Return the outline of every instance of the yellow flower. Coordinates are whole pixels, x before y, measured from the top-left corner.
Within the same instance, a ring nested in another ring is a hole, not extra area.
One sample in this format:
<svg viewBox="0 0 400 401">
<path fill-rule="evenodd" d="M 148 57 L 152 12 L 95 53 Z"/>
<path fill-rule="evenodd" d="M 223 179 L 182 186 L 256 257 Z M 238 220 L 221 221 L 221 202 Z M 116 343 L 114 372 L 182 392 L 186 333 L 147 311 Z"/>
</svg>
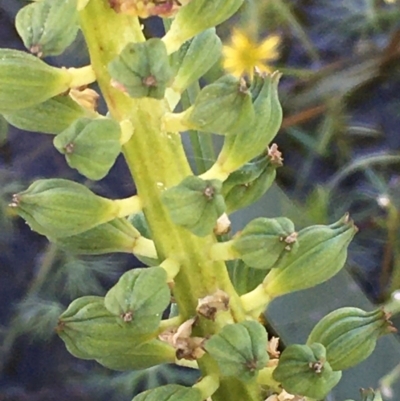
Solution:
<svg viewBox="0 0 400 401">
<path fill-rule="evenodd" d="M 223 47 L 223 55 L 224 57 L 223 66 L 227 72 L 238 77 L 245 75 L 249 75 L 252 79 L 255 67 L 262 72 L 272 72 L 272 69 L 269 63 L 276 60 L 279 56 L 279 52 L 278 48 L 280 41 L 280 37 L 277 35 L 270 35 L 259 44 L 254 42 L 243 32 L 239 30 L 234 30 L 232 34 L 231 45 Z"/>
</svg>

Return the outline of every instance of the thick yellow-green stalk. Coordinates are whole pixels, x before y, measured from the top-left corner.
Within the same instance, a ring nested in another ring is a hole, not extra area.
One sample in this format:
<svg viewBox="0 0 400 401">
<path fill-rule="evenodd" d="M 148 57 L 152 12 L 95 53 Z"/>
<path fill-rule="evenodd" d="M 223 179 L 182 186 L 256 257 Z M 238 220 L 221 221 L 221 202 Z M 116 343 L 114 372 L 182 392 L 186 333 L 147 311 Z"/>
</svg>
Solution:
<svg viewBox="0 0 400 401">
<path fill-rule="evenodd" d="M 88 47 L 91 59 L 91 63 L 111 114 L 118 121 L 128 119 L 132 122 L 133 134 L 130 140 L 123 146 L 123 154 L 131 172 L 148 221 L 157 250 L 162 259 L 173 258 L 181 265 L 180 272 L 175 278 L 174 293 L 182 318 L 187 319 L 195 315 L 197 300 L 213 293 L 218 289 L 225 291 L 230 297 L 231 318 L 224 316 L 227 322 L 241 322 L 245 317 L 239 298 L 231 283 L 224 262 L 207 260 L 207 251 L 216 240 L 214 236 L 197 237 L 172 223 L 167 211 L 160 198 L 162 191 L 178 184 L 184 178 L 192 173 L 183 149 L 180 136 L 175 134 L 162 131 L 162 116 L 168 109 L 168 105 L 164 100 L 148 99 L 131 99 L 121 92 L 112 87 L 112 81 L 107 69 L 108 64 L 128 42 L 144 40 L 137 18 L 118 14 L 109 8 L 106 0 L 91 1 L 80 13 L 81 25 Z M 214 401 L 232 399 L 242 400 L 246 393 L 246 400 L 260 400 L 255 380 L 245 385 L 234 379 L 222 381 L 220 389 L 214 396 Z M 215 323 L 204 320 L 200 327 L 201 335 L 212 335 L 218 328 L 219 320 Z M 202 363 L 205 375 L 216 368 L 209 358 L 203 356 Z M 237 389 L 233 395 L 231 388 Z"/>
</svg>

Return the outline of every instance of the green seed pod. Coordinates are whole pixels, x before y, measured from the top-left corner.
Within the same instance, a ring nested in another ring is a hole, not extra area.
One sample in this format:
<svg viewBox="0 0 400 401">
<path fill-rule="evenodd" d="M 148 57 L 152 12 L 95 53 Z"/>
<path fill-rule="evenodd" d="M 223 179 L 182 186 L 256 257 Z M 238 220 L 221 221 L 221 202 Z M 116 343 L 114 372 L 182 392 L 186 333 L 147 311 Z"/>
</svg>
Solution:
<svg viewBox="0 0 400 401">
<path fill-rule="evenodd" d="M 197 97 L 193 106 L 184 113 L 183 123 L 192 129 L 224 135 L 233 135 L 244 130 L 254 119 L 254 112 L 250 93 L 243 79 L 239 79 L 230 75 L 225 75 L 213 83 L 203 88 Z"/>
<path fill-rule="evenodd" d="M 203 399 L 201 391 L 199 389 L 191 387 L 185 387 L 181 385 L 173 384 L 169 384 L 167 385 L 161 386 L 154 389 L 148 390 L 141 393 L 134 397 L 133 401 L 202 401 Z"/>
<path fill-rule="evenodd" d="M 114 315 L 119 316 L 122 321 L 135 328 L 136 332 L 140 334 L 152 333 L 157 329 L 162 318 L 162 314 L 170 302 L 170 291 L 167 282 L 167 275 L 164 269 L 160 267 L 147 268 L 130 270 L 122 275 L 117 284 L 112 287 L 107 293 L 104 300 L 105 307 Z"/>
<path fill-rule="evenodd" d="M 254 122 L 249 122 L 245 129 L 241 130 L 236 136 L 230 136 L 225 138 L 223 147 L 218 158 L 219 163 L 225 171 L 234 171 L 260 154 L 275 137 L 280 127 L 282 119 L 282 110 L 278 96 L 278 85 L 281 74 L 277 72 L 270 75 L 256 75 L 250 89 L 253 99 L 253 105 L 255 113 Z"/>
<path fill-rule="evenodd" d="M 211 28 L 195 36 L 192 40 L 187 42 L 175 53 L 170 56 L 172 67 L 176 71 L 174 79 L 171 86 L 175 92 L 181 93 L 186 89 L 194 82 L 201 78 L 219 59 L 220 57 L 222 45 L 220 40 L 215 31 L 215 28 Z"/>
<path fill-rule="evenodd" d="M 309 227 L 300 231 L 297 238 L 298 248 L 297 252 L 290 252 L 280 259 L 273 270 L 268 274 L 264 282 L 265 291 L 273 298 L 288 293 L 313 287 L 328 280 L 336 274 L 343 266 L 347 257 L 347 248 L 357 230 L 354 223 L 346 216 L 330 226 L 318 225 Z"/>
<path fill-rule="evenodd" d="M 290 393 L 308 397 L 319 400 L 324 398 L 335 385 L 340 381 L 342 373 L 333 371 L 326 359 L 325 352 L 325 348 L 320 344 L 315 343 L 310 346 L 294 344 L 287 347 L 282 353 L 279 359 L 279 364 L 273 373 L 273 377 L 276 381 L 280 382 L 285 390 Z"/>
<path fill-rule="evenodd" d="M 120 88 L 127 93 L 133 98 L 139 98 L 148 97 L 158 99 L 163 99 L 166 87 L 172 78 L 170 65 L 165 46 L 161 39 L 153 38 L 141 43 L 131 43 L 125 46 L 121 53 L 109 64 L 109 70 L 110 74 L 115 81 L 115 86 Z"/>
<path fill-rule="evenodd" d="M 205 236 L 211 234 L 218 218 L 225 212 L 225 204 L 221 192 L 222 183 L 217 180 L 202 180 L 200 177 L 190 176 L 184 179 L 179 185 L 168 189 L 162 193 L 162 201 L 169 211 L 172 221 L 176 224 L 184 227 L 197 236 Z"/>
<path fill-rule="evenodd" d="M 347 369 L 358 364 L 370 356 L 375 348 L 378 338 L 395 330 L 391 324 L 386 313 L 381 308 L 371 312 L 364 311 L 358 308 L 350 307 L 345 307 L 334 311 L 325 316 L 313 329 L 308 337 L 307 344 L 318 343 L 323 344 L 326 349 L 326 354 L 327 360 L 334 371 Z"/>
<path fill-rule="evenodd" d="M 241 380 L 246 381 L 252 379 L 256 375 L 257 371 L 264 368 L 268 362 L 269 358 L 267 351 L 268 336 L 264 327 L 259 323 L 255 321 L 246 321 L 236 324 L 231 324 L 224 326 L 218 334 L 213 335 L 210 339 L 206 341 L 204 348 L 217 362 L 223 376 L 234 376 Z"/>
<path fill-rule="evenodd" d="M 26 190 L 13 196 L 13 200 L 10 206 L 15 208 L 17 214 L 24 218 L 33 230 L 43 235 L 53 238 L 67 237 L 81 233 L 113 219 L 118 216 L 118 205 L 111 200 L 96 195 L 83 185 L 68 180 L 60 179 L 43 179 L 35 182 Z"/>
<path fill-rule="evenodd" d="M 58 334 L 64 342 L 69 352 L 76 357 L 84 359 L 94 359 L 103 365 L 112 369 L 122 370 L 129 369 L 143 369 L 162 363 L 172 363 L 175 359 L 175 349 L 167 344 L 153 339 L 156 334 L 139 334 L 134 326 L 127 323 L 121 324 L 121 320 L 107 310 L 104 305 L 104 297 L 86 296 L 74 300 L 67 309 L 60 317 L 56 330 Z"/>
<path fill-rule="evenodd" d="M 74 40 L 78 31 L 78 21 L 77 0 L 43 0 L 41 1 L 32 3 L 22 8 L 17 14 L 15 23 L 18 34 L 20 35 L 26 48 L 31 52 L 38 55 L 38 57 L 44 57 L 61 54 Z"/>
<path fill-rule="evenodd" d="M 381 394 L 379 391 L 375 391 L 372 389 L 362 389 L 361 392 L 362 400 L 360 401 L 383 401 L 382 398 Z"/>
<path fill-rule="evenodd" d="M 132 253 L 134 248 L 135 243 L 141 234 L 124 218 L 120 218 L 100 225 L 82 233 L 68 237 L 54 238 L 49 240 L 55 243 L 61 248 L 75 254 L 88 255 L 95 255 L 121 252 Z"/>
<path fill-rule="evenodd" d="M 66 91 L 73 80 L 70 74 L 67 70 L 49 66 L 44 62 L 36 57 L 21 51 L 6 49 L 0 49 L 0 112 L 5 113 L 16 110 L 23 109 L 37 105 L 49 99 Z"/>
<path fill-rule="evenodd" d="M 28 108 L 3 113 L 5 119 L 12 125 L 22 130 L 47 134 L 59 134 L 70 126 L 77 119 L 85 116 L 88 112 L 67 95 L 60 95 Z"/>
<path fill-rule="evenodd" d="M 233 240 L 232 246 L 244 263 L 251 267 L 266 270 L 271 269 L 283 255 L 289 252 L 294 252 L 298 249 L 296 241 L 297 235 L 295 231 L 293 222 L 285 217 L 275 218 L 257 218 L 251 221 Z"/>
<path fill-rule="evenodd" d="M 247 163 L 237 170 L 230 174 L 227 180 L 223 184 L 222 190 L 227 208 L 228 214 L 248 206 L 260 199 L 271 186 L 276 176 L 276 169 L 282 165 L 282 160 L 275 144 L 270 149 L 268 156 L 262 156 L 251 162 Z"/>
<path fill-rule="evenodd" d="M 64 155 L 69 166 L 76 169 L 82 174 L 92 180 L 99 180 L 105 177 L 115 162 L 121 151 L 121 145 L 120 141 L 121 133 L 120 125 L 115 120 L 107 118 L 90 119 L 88 118 L 81 118 L 55 137 L 53 143 L 57 150 Z"/>
<path fill-rule="evenodd" d="M 163 39 L 167 47 L 169 55 L 174 52 L 185 42 L 204 30 L 214 27 L 231 17 L 239 8 L 242 4 L 244 0 L 216 0 L 212 1 L 206 0 L 191 0 L 188 4 L 181 8 L 174 19 L 169 30 Z"/>
</svg>

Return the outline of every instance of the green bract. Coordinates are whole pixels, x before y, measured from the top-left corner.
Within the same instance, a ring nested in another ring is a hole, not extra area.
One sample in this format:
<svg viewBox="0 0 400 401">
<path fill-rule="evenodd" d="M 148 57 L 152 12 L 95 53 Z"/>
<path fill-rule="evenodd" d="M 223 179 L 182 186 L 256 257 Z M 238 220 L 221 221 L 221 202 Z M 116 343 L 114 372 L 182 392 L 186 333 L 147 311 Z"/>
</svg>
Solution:
<svg viewBox="0 0 400 401">
<path fill-rule="evenodd" d="M 135 396 L 132 401 L 202 401 L 203 397 L 199 389 L 194 388 L 181 386 L 182 385 L 168 384 L 170 385 L 161 386 L 155 389 L 148 390 Z"/>
<path fill-rule="evenodd" d="M 311 346 L 294 344 L 289 346 L 284 350 L 279 359 L 279 363 L 273 374 L 273 378 L 282 384 L 283 388 L 290 393 L 309 397 L 319 400 L 325 397 L 329 392 L 340 380 L 342 372 L 334 372 L 326 360 L 325 349 L 321 344 L 312 344 Z"/>
<path fill-rule="evenodd" d="M 186 178 L 177 186 L 170 188 L 162 193 L 162 200 L 167 208 L 174 223 L 186 228 L 198 236 L 205 236 L 211 234 L 218 218 L 225 212 L 225 204 L 221 192 L 222 183 L 217 180 L 204 180 L 198 177 L 191 176 Z"/>
<path fill-rule="evenodd" d="M 272 268 L 283 255 L 289 252 L 296 252 L 297 248 L 297 244 L 296 240 L 297 234 L 294 228 L 294 224 L 287 218 L 280 217 L 275 219 L 265 218 L 258 218 L 251 221 L 233 240 L 232 246 L 244 263 L 251 267 L 267 270 Z"/>
<path fill-rule="evenodd" d="M 15 23 L 17 30 L 23 41 L 26 48 L 31 52 L 41 57 L 46 57 L 52 55 L 59 55 L 72 43 L 75 38 L 78 31 L 78 26 L 77 21 L 78 17 L 77 6 L 77 0 L 42 0 L 28 5 L 22 8 L 17 14 Z"/>
<path fill-rule="evenodd" d="M 205 87 L 198 95 L 192 108 L 185 112 L 184 122 L 188 127 L 202 131 L 226 135 L 233 135 L 244 130 L 254 120 L 254 113 L 251 96 L 244 80 L 228 75 L 222 77 L 215 82 Z"/>
<path fill-rule="evenodd" d="M 127 45 L 122 51 L 119 56 L 112 61 L 109 66 L 109 72 L 119 87 L 128 93 L 130 97 L 137 98 L 148 97 L 158 99 L 163 99 L 165 90 L 172 77 L 169 61 L 164 43 L 159 39 L 154 38 L 142 43 L 132 43 Z"/>
<path fill-rule="evenodd" d="M 96 195 L 86 187 L 82 185 L 68 180 L 60 179 L 44 179 L 36 181 L 26 190 L 13 196 L 12 206 L 20 216 L 24 218 L 33 230 L 43 235 L 53 238 L 67 237 L 81 233 L 111 220 L 118 216 L 118 207 L 110 200 Z"/>
<path fill-rule="evenodd" d="M 109 290 L 105 297 L 104 302 L 106 308 L 113 314 L 120 317 L 123 322 L 128 323 L 139 333 L 150 333 L 156 330 L 161 320 L 162 314 L 170 302 L 170 291 L 167 282 L 167 275 L 164 269 L 157 267 L 153 267 L 145 269 L 137 269 L 131 270 L 123 274 L 116 285 Z"/>
<path fill-rule="evenodd" d="M 59 95 L 35 106 L 3 113 L 6 120 L 12 125 L 18 128 L 28 131 L 49 134 L 59 134 L 70 126 L 73 122 L 89 113 L 67 95 Z"/>
<path fill-rule="evenodd" d="M 72 79 L 70 74 L 67 70 L 51 67 L 36 57 L 21 51 L 6 49 L 0 49 L 0 113 L 5 113 L 16 110 L 25 109 L 39 104 L 51 98 L 64 92 L 68 89 Z"/>
<path fill-rule="evenodd" d="M 77 120 L 69 127 L 55 137 L 53 142 L 58 151 L 65 155 L 68 165 L 73 168 L 76 168 L 80 173 L 93 180 L 99 180 L 106 176 L 109 171 L 114 164 L 121 151 L 121 144 L 120 142 L 121 132 L 119 124 L 114 120 L 107 118 L 90 119 L 88 118 L 82 118 Z"/>
<path fill-rule="evenodd" d="M 241 380 L 249 380 L 255 376 L 257 371 L 265 367 L 269 359 L 267 351 L 267 345 L 268 339 L 266 330 L 260 323 L 253 321 L 246 321 L 241 323 L 225 325 L 221 331 L 210 338 L 205 345 L 206 350 L 217 362 L 223 376 L 234 376 Z"/>
<path fill-rule="evenodd" d="M 324 345 L 326 349 L 326 357 L 333 370 L 344 370 L 356 365 L 369 357 L 375 348 L 378 338 L 395 330 L 384 311 L 380 309 L 370 312 L 364 311 L 358 308 L 350 307 L 345 307 L 334 311 L 325 316 L 313 329 L 308 337 L 307 344 L 311 344 L 316 342 Z"/>
</svg>

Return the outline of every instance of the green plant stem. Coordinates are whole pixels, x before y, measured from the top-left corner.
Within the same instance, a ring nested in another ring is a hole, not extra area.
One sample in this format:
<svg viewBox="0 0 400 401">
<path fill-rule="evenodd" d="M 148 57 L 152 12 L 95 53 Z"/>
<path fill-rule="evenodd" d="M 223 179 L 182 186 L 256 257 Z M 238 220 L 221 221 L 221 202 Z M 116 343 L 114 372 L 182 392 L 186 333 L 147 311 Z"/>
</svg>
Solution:
<svg viewBox="0 0 400 401">
<path fill-rule="evenodd" d="M 203 173 L 211 167 L 216 158 L 211 134 L 205 133 L 200 133 L 194 130 L 189 130 L 188 134 L 191 144 L 197 172 L 198 175 Z M 195 99 L 200 91 L 200 85 L 196 82 L 189 87 L 182 95 L 181 102 L 182 106 L 185 110 L 194 104 Z"/>
<path fill-rule="evenodd" d="M 386 303 L 382 305 L 385 312 L 390 314 L 391 316 L 396 315 L 400 313 L 400 290 L 397 290 L 392 294 L 391 299 L 386 302 Z"/>
<path fill-rule="evenodd" d="M 391 283 L 389 291 L 391 292 L 399 289 L 399 278 L 400 274 L 399 269 L 399 263 L 393 262 L 396 246 L 398 239 L 398 232 L 400 225 L 400 214 L 396 207 L 393 203 L 390 203 L 387 210 L 386 224 L 387 232 L 387 240 L 385 244 L 380 277 L 380 293 L 381 299 L 385 299 L 387 295 L 387 290 L 388 284 L 391 280 Z"/>
<path fill-rule="evenodd" d="M 176 185 L 185 177 L 192 174 L 179 135 L 162 132 L 162 115 L 167 111 L 166 102 L 148 98 L 131 99 L 111 86 L 111 80 L 106 67 L 128 42 L 143 40 L 138 21 L 134 18 L 116 14 L 109 6 L 107 0 L 92 0 L 80 13 L 82 30 L 88 46 L 92 66 L 96 74 L 98 82 L 111 114 L 119 122 L 125 119 L 130 119 L 134 128 L 134 134 L 123 147 L 123 153 L 136 185 L 138 193 L 143 204 L 143 210 L 150 227 L 157 250 L 161 259 L 173 258 L 181 265 L 179 273 L 175 278 L 174 296 L 179 307 L 180 316 L 185 320 L 195 315 L 198 299 L 213 293 L 219 288 L 230 296 L 230 310 L 233 320 L 239 322 L 246 318 L 241 302 L 229 278 L 225 264 L 221 262 L 213 262 L 206 257 L 207 251 L 217 239 L 212 235 L 202 238 L 194 236 L 186 230 L 173 224 L 166 209 L 161 201 L 162 189 Z M 249 395 L 247 401 L 259 401 L 260 397 L 256 382 L 233 384 L 234 379 L 226 379 L 227 383 L 232 385 L 222 385 L 213 397 L 213 401 L 242 400 L 241 394 Z M 200 319 L 198 329 L 200 335 L 211 335 L 218 329 L 212 321 Z M 215 367 L 211 358 L 202 357 L 198 362 L 204 376 L 213 374 Z M 233 385 L 239 390 L 235 393 L 230 389 Z"/>
<path fill-rule="evenodd" d="M 241 300 L 244 308 L 245 308 L 246 312 L 256 316 L 257 317 L 262 311 L 266 309 L 271 300 L 271 296 L 267 293 L 263 284 L 260 284 L 253 290 L 241 296 Z"/>
<path fill-rule="evenodd" d="M 281 390 L 280 387 L 280 383 L 274 380 L 272 376 L 275 367 L 267 367 L 259 371 L 259 373 L 257 377 L 257 381 L 262 385 L 267 386 L 274 391 L 278 392 L 278 394 Z"/>
</svg>

